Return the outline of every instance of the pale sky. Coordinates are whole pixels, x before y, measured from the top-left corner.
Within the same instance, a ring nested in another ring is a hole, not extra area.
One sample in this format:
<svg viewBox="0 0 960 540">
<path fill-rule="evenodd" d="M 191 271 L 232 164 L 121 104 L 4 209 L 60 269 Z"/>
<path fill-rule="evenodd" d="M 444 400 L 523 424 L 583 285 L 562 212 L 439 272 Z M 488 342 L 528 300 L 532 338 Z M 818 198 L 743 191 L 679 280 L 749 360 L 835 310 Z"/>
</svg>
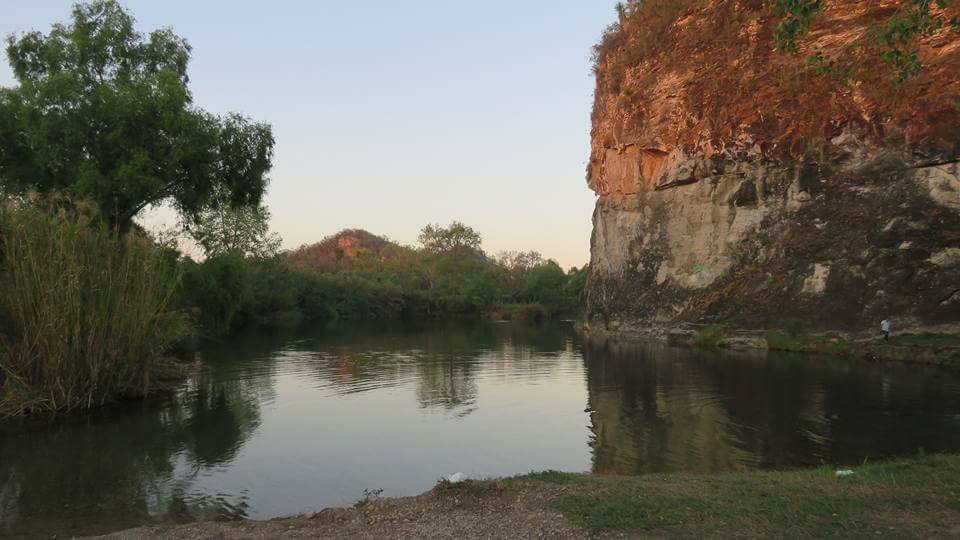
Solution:
<svg viewBox="0 0 960 540">
<path fill-rule="evenodd" d="M 189 72 L 195 104 L 214 113 L 238 112 L 273 125 L 277 145 L 267 202 L 273 215 L 272 226 L 288 248 L 317 241 L 344 228 L 362 228 L 412 246 L 424 223 L 460 220 L 480 231 L 489 254 L 504 250 L 536 250 L 566 266 L 585 264 L 589 257 L 590 220 L 595 198 L 583 179 L 588 154 L 593 81 L 590 71 L 590 48 L 614 17 L 613 0 L 351 1 L 126 0 L 142 32 L 168 25 L 194 47 Z M 0 34 L 32 30 L 48 31 L 51 23 L 68 20 L 71 0 L 0 0 Z M 0 65 L 0 86 L 14 84 L 5 56 Z M 161 211 L 147 220 L 158 223 L 165 219 Z"/>
</svg>

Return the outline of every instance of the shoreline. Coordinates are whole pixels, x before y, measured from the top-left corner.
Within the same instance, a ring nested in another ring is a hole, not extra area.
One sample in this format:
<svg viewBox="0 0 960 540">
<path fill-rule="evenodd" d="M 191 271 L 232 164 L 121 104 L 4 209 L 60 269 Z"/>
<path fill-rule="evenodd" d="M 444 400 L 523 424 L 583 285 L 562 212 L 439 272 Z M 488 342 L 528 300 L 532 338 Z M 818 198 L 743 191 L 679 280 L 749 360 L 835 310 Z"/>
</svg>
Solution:
<svg viewBox="0 0 960 540">
<path fill-rule="evenodd" d="M 638 343 L 651 342 L 699 350 L 773 351 L 823 355 L 873 362 L 896 362 L 934 366 L 953 371 L 960 371 L 960 328 L 955 325 L 912 328 L 891 335 L 889 342 L 865 333 L 829 332 L 808 333 L 801 331 L 740 329 L 727 326 L 687 323 L 673 326 L 651 325 L 644 327 L 626 327 L 613 330 L 592 327 L 578 321 L 574 328 L 589 342 L 621 341 Z"/>
<path fill-rule="evenodd" d="M 432 537 L 436 538 L 525 537 L 588 538 L 592 537 L 733 536 L 759 537 L 782 536 L 823 536 L 940 537 L 960 534 L 960 508 L 954 495 L 960 488 L 960 454 L 921 455 L 917 457 L 848 467 L 854 473 L 840 476 L 834 466 L 795 470 L 730 472 L 712 474 L 652 473 L 640 476 L 621 477 L 549 471 L 493 480 L 469 480 L 455 484 L 443 481 L 426 493 L 412 497 L 375 499 L 347 508 L 331 508 L 291 517 L 262 521 L 205 522 L 176 525 L 150 525 L 91 538 L 118 540 L 138 538 L 249 538 Z"/>
</svg>

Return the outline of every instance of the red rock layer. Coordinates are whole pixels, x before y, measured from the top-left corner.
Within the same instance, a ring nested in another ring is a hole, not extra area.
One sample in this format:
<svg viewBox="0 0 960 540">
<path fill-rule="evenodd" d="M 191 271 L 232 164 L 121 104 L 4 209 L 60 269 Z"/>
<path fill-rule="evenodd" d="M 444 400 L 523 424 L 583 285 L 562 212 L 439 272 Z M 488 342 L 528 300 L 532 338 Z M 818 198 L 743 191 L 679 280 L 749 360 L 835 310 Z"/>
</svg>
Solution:
<svg viewBox="0 0 960 540">
<path fill-rule="evenodd" d="M 774 29 L 779 19 L 768 0 L 645 0 L 638 13 L 624 22 L 622 35 L 599 57 L 588 184 L 599 196 L 616 198 L 691 180 L 697 171 L 675 171 L 695 156 L 699 159 L 757 157 L 789 159 L 843 145 L 848 135 L 870 149 L 932 147 L 956 153 L 960 132 L 960 29 L 946 25 L 931 35 L 914 39 L 924 69 L 904 83 L 893 83 L 896 67 L 881 56 L 883 48 L 873 34 L 891 18 L 914 4 L 909 0 L 824 0 L 824 10 L 813 17 L 811 26 L 798 39 L 799 51 L 793 55 L 775 49 Z M 819 52 L 850 74 L 842 81 L 820 73 L 808 58 Z M 945 20 L 960 16 L 960 1 L 954 0 L 945 10 L 934 6 L 932 14 Z"/>
</svg>

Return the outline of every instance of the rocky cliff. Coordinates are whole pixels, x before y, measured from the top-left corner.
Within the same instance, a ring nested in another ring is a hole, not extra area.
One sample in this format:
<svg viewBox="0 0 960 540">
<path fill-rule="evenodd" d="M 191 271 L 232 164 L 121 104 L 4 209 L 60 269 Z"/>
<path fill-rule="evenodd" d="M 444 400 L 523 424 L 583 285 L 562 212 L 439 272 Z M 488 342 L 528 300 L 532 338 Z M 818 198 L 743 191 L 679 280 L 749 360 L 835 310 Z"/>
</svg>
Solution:
<svg viewBox="0 0 960 540">
<path fill-rule="evenodd" d="M 809 3 L 813 13 L 793 26 L 784 2 L 761 0 L 648 0 L 620 6 L 619 21 L 608 29 L 596 51 L 596 88 L 588 185 L 598 194 L 591 247 L 591 269 L 584 297 L 583 324 L 588 331 L 638 332 L 689 323 L 726 323 L 745 328 L 771 328 L 788 319 L 802 319 L 815 328 L 853 330 L 872 328 L 883 318 L 892 318 L 899 329 L 960 323 L 960 32 L 955 25 L 960 2 L 836 0 Z"/>
</svg>

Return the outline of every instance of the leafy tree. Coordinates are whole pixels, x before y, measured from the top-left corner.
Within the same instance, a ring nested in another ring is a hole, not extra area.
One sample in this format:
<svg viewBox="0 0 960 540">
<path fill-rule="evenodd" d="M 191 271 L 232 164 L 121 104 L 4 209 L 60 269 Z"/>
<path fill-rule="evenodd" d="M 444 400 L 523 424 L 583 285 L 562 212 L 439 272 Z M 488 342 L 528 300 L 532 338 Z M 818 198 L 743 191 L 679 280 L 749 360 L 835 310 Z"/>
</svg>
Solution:
<svg viewBox="0 0 960 540">
<path fill-rule="evenodd" d="M 472 228 L 458 221 L 454 221 L 448 227 L 443 227 L 437 224 L 429 224 L 422 229 L 418 239 L 428 253 L 446 253 L 465 250 L 480 251 L 482 236 Z"/>
<path fill-rule="evenodd" d="M 552 260 L 548 260 L 543 264 L 529 270 L 526 274 L 523 289 L 523 297 L 528 301 L 539 302 L 552 311 L 555 311 L 562 308 L 563 300 L 563 289 L 567 281 L 567 276 L 559 264 Z"/>
<path fill-rule="evenodd" d="M 279 251 L 281 240 L 279 236 L 269 231 L 270 211 L 264 206 L 243 206 L 235 207 L 228 204 L 218 204 L 200 212 L 194 222 L 188 226 L 188 230 L 193 237 L 202 247 L 208 257 L 226 253 L 238 253 L 245 256 L 263 258 L 274 257 Z"/>
<path fill-rule="evenodd" d="M 464 294 L 476 305 L 481 308 L 486 309 L 495 305 L 500 295 L 500 289 L 497 282 L 496 277 L 491 270 L 486 270 L 467 277 L 464 286 Z"/>
<path fill-rule="evenodd" d="M 588 275 L 588 265 L 585 265 L 579 269 L 575 267 L 570 268 L 567 273 L 567 280 L 563 288 L 563 291 L 568 309 L 575 310 L 579 302 L 579 297 L 582 291 L 585 287 Z"/>
<path fill-rule="evenodd" d="M 49 33 L 32 32 L 7 38 L 7 55 L 18 85 L 0 89 L 0 188 L 16 193 L 34 190 L 44 193 L 61 192 L 95 201 L 112 224 L 125 230 L 142 208 L 171 201 L 184 217 L 192 219 L 211 204 L 211 196 L 219 189 L 227 193 L 232 206 L 258 205 L 266 187 L 274 143 L 270 126 L 233 114 L 220 118 L 195 107 L 189 90 L 187 70 L 191 49 L 187 42 L 167 28 L 144 35 L 134 30 L 135 19 L 116 0 L 101 0 L 74 5 L 70 24 L 54 24 Z"/>
<path fill-rule="evenodd" d="M 208 259 L 201 264 L 196 263 L 188 259 L 184 261 L 181 296 L 186 304 L 195 308 L 200 329 L 209 337 L 217 337 L 228 334 L 233 324 L 234 317 L 250 294 L 250 281 L 248 268 L 242 256 L 235 253 L 225 253 Z"/>
<path fill-rule="evenodd" d="M 541 254 L 535 251 L 522 252 L 512 251 L 505 251 L 497 254 L 495 258 L 497 264 L 506 270 L 523 272 L 535 267 L 542 265 L 544 261 Z"/>
<path fill-rule="evenodd" d="M 505 294 L 510 301 L 518 301 L 523 292 L 525 276 L 530 270 L 541 265 L 545 262 L 540 253 L 533 251 L 524 252 L 510 251 L 497 253 L 494 259 L 499 271 Z"/>
</svg>

